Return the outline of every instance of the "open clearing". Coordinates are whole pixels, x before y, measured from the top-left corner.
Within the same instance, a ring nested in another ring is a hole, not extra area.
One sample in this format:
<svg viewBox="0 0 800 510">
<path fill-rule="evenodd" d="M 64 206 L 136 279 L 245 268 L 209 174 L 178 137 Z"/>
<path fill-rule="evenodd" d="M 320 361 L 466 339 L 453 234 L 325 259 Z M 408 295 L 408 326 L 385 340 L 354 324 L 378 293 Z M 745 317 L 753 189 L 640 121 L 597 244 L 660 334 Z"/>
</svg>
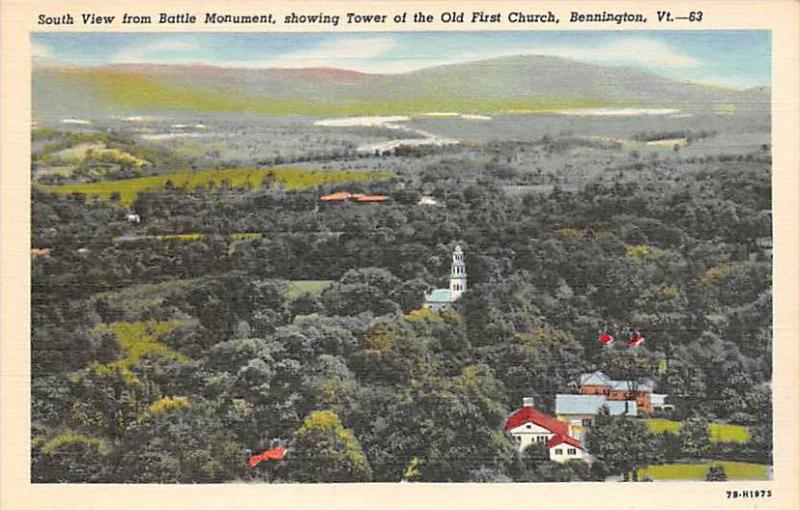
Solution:
<svg viewBox="0 0 800 510">
<path fill-rule="evenodd" d="M 709 461 L 703 463 L 691 464 L 687 463 L 681 464 L 674 464 L 654 465 L 643 468 L 638 471 L 640 479 L 645 476 L 649 476 L 652 480 L 704 480 L 708 468 L 713 465 L 722 466 L 729 480 L 768 480 L 767 465 L 753 463 L 729 461 Z"/>
<path fill-rule="evenodd" d="M 743 443 L 749 441 L 749 432 L 747 427 L 742 425 L 719 423 L 710 423 L 708 427 L 709 437 L 712 442 L 738 442 Z M 658 433 L 666 431 L 673 433 L 678 433 L 683 423 L 678 421 L 659 418 L 646 419 L 646 423 L 650 431 Z"/>
<path fill-rule="evenodd" d="M 40 189 L 49 192 L 64 194 L 80 193 L 106 200 L 110 199 L 113 193 L 119 193 L 119 204 L 125 206 L 131 204 L 140 192 L 160 190 L 168 187 L 170 182 L 173 187 L 190 189 L 219 187 L 224 183 L 231 187 L 253 189 L 262 186 L 265 181 L 281 184 L 287 189 L 304 189 L 327 183 L 374 180 L 390 178 L 392 173 L 385 171 L 345 170 L 330 171 L 291 167 L 260 168 L 259 169 L 247 168 L 175 172 L 152 176 L 120 180 L 109 180 L 87 183 L 72 183 L 56 185 L 35 185 Z"/>
<path fill-rule="evenodd" d="M 330 280 L 296 280 L 288 282 L 285 294 L 288 299 L 294 299 L 305 293 L 312 295 L 316 295 L 321 293 L 334 282 Z"/>
<path fill-rule="evenodd" d="M 122 321 L 95 326 L 98 331 L 105 330 L 113 333 L 124 354 L 121 359 L 108 363 L 107 366 L 115 365 L 128 369 L 144 355 L 156 353 L 183 361 L 188 361 L 186 357 L 174 351 L 159 341 L 162 336 L 181 325 L 184 321 L 176 320 L 166 321 L 138 321 L 132 322 Z M 101 365 L 95 365 L 98 369 Z"/>
</svg>

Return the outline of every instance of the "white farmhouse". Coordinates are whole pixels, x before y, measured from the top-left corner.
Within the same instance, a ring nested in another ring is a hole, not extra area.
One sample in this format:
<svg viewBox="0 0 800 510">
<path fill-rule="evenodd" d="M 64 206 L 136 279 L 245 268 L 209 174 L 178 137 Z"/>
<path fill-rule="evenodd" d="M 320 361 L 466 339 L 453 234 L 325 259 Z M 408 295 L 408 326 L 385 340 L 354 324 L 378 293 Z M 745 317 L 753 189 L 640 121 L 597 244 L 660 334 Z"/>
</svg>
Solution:
<svg viewBox="0 0 800 510">
<path fill-rule="evenodd" d="M 520 451 L 533 444 L 543 444 L 548 451 L 550 460 L 558 462 L 565 462 L 569 460 L 580 460 L 591 461 L 591 458 L 579 440 L 569 436 L 567 423 L 550 416 L 538 410 L 534 407 L 532 398 L 524 398 L 522 407 L 510 415 L 506 420 L 505 429 L 515 440 Z"/>
</svg>

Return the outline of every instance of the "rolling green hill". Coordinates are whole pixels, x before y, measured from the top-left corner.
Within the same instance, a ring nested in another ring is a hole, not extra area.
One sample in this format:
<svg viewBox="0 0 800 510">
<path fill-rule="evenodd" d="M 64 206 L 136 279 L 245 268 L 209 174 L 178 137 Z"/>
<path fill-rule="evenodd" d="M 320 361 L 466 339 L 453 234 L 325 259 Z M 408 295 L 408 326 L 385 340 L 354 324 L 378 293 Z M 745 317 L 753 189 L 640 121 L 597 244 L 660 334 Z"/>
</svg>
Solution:
<svg viewBox="0 0 800 510">
<path fill-rule="evenodd" d="M 769 94 L 763 91 L 739 91 L 673 81 L 650 73 L 626 68 L 597 66 L 554 57 L 518 56 L 439 66 L 395 75 L 368 74 L 335 69 L 240 69 L 193 65 L 122 65 L 71 67 L 52 65 L 33 65 L 34 115 L 58 114 L 77 115 L 131 111 L 225 111 L 285 115 L 371 115 L 453 111 L 478 114 L 617 106 L 660 107 L 678 107 L 684 110 L 707 110 L 732 106 L 737 109 L 768 105 Z"/>
</svg>

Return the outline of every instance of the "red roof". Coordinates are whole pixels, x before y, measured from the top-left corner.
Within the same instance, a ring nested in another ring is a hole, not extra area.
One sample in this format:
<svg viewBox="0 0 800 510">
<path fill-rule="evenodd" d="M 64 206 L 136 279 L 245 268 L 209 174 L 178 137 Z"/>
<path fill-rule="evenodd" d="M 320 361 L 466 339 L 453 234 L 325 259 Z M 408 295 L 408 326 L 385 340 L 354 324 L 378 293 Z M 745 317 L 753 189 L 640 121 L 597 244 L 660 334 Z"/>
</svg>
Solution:
<svg viewBox="0 0 800 510">
<path fill-rule="evenodd" d="M 532 406 L 523 406 L 508 417 L 505 426 L 505 430 L 509 430 L 517 427 L 523 424 L 530 422 L 542 427 L 550 431 L 555 434 L 567 435 L 567 424 L 536 409 Z"/>
<path fill-rule="evenodd" d="M 353 195 L 353 199 L 357 202 L 380 202 L 388 200 L 388 197 L 383 195 L 363 195 L 357 194 Z"/>
<path fill-rule="evenodd" d="M 359 193 L 352 194 L 345 191 L 340 191 L 329 194 L 320 196 L 320 201 L 342 201 L 353 200 L 357 202 L 380 202 L 387 201 L 389 197 L 384 195 L 370 195 Z"/>
<path fill-rule="evenodd" d="M 279 446 L 267 450 L 255 455 L 250 456 L 247 462 L 249 467 L 254 467 L 262 461 L 275 460 L 282 460 L 286 453 L 287 449 Z"/>
<path fill-rule="evenodd" d="M 351 194 L 348 192 L 337 192 L 325 195 L 320 197 L 320 201 L 345 201 L 351 198 Z"/>
<path fill-rule="evenodd" d="M 563 434 L 555 434 L 547 443 L 547 448 L 551 448 L 560 444 L 565 443 L 569 445 L 577 448 L 584 449 L 581 443 L 577 440 L 570 436 Z"/>
</svg>

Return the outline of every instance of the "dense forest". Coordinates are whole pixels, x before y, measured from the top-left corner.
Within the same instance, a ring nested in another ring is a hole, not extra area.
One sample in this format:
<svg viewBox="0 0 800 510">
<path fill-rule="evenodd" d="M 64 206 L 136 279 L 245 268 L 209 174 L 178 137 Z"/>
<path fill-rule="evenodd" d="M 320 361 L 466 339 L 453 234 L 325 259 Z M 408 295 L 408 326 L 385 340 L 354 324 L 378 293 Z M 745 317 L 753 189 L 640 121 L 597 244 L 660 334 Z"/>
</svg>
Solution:
<svg viewBox="0 0 800 510">
<path fill-rule="evenodd" d="M 141 190 L 130 203 L 32 187 L 32 480 L 36 482 L 121 482 L 200 483 L 253 480 L 274 482 L 423 481 L 545 481 L 600 480 L 651 464 L 706 458 L 771 463 L 772 263 L 763 241 L 771 239 L 770 149 L 766 147 L 746 154 L 687 156 L 679 146 L 645 152 L 551 135 L 535 141 L 477 143 L 466 147 L 421 149 L 405 147 L 379 158 L 330 157 L 330 165 L 389 170 L 392 176 L 294 189 L 268 181 L 254 189 L 225 185 Z M 599 368 L 619 378 L 652 378 L 676 409 L 670 418 L 685 422 L 680 434 L 650 432 L 637 418 L 600 417 L 587 442 L 598 462 L 556 464 L 532 447 L 521 454 L 503 430 L 505 417 L 531 395 L 541 409 L 552 413 L 555 393 L 572 393 L 579 375 Z M 93 135 L 150 163 L 89 161 L 74 175 L 45 182 L 125 179 L 179 165 L 181 156 L 136 148 L 132 138 L 114 133 Z M 424 291 L 446 285 L 452 248 L 457 242 L 464 250 L 470 287 L 452 311 L 432 312 L 422 308 Z M 641 328 L 648 340 L 637 348 L 598 345 L 598 328 Z M 751 440 L 744 445 L 704 440 L 708 421 L 749 426 Z M 341 189 L 389 195 L 384 204 L 320 203 L 319 195 Z M 248 468 L 243 451 L 263 451 L 276 437 L 289 447 L 286 459 Z M 593 171 L 575 167 L 575 181 L 548 171 L 547 160 L 583 161 L 587 153 L 598 161 Z M 639 140 L 659 139 L 644 131 Z"/>
</svg>

